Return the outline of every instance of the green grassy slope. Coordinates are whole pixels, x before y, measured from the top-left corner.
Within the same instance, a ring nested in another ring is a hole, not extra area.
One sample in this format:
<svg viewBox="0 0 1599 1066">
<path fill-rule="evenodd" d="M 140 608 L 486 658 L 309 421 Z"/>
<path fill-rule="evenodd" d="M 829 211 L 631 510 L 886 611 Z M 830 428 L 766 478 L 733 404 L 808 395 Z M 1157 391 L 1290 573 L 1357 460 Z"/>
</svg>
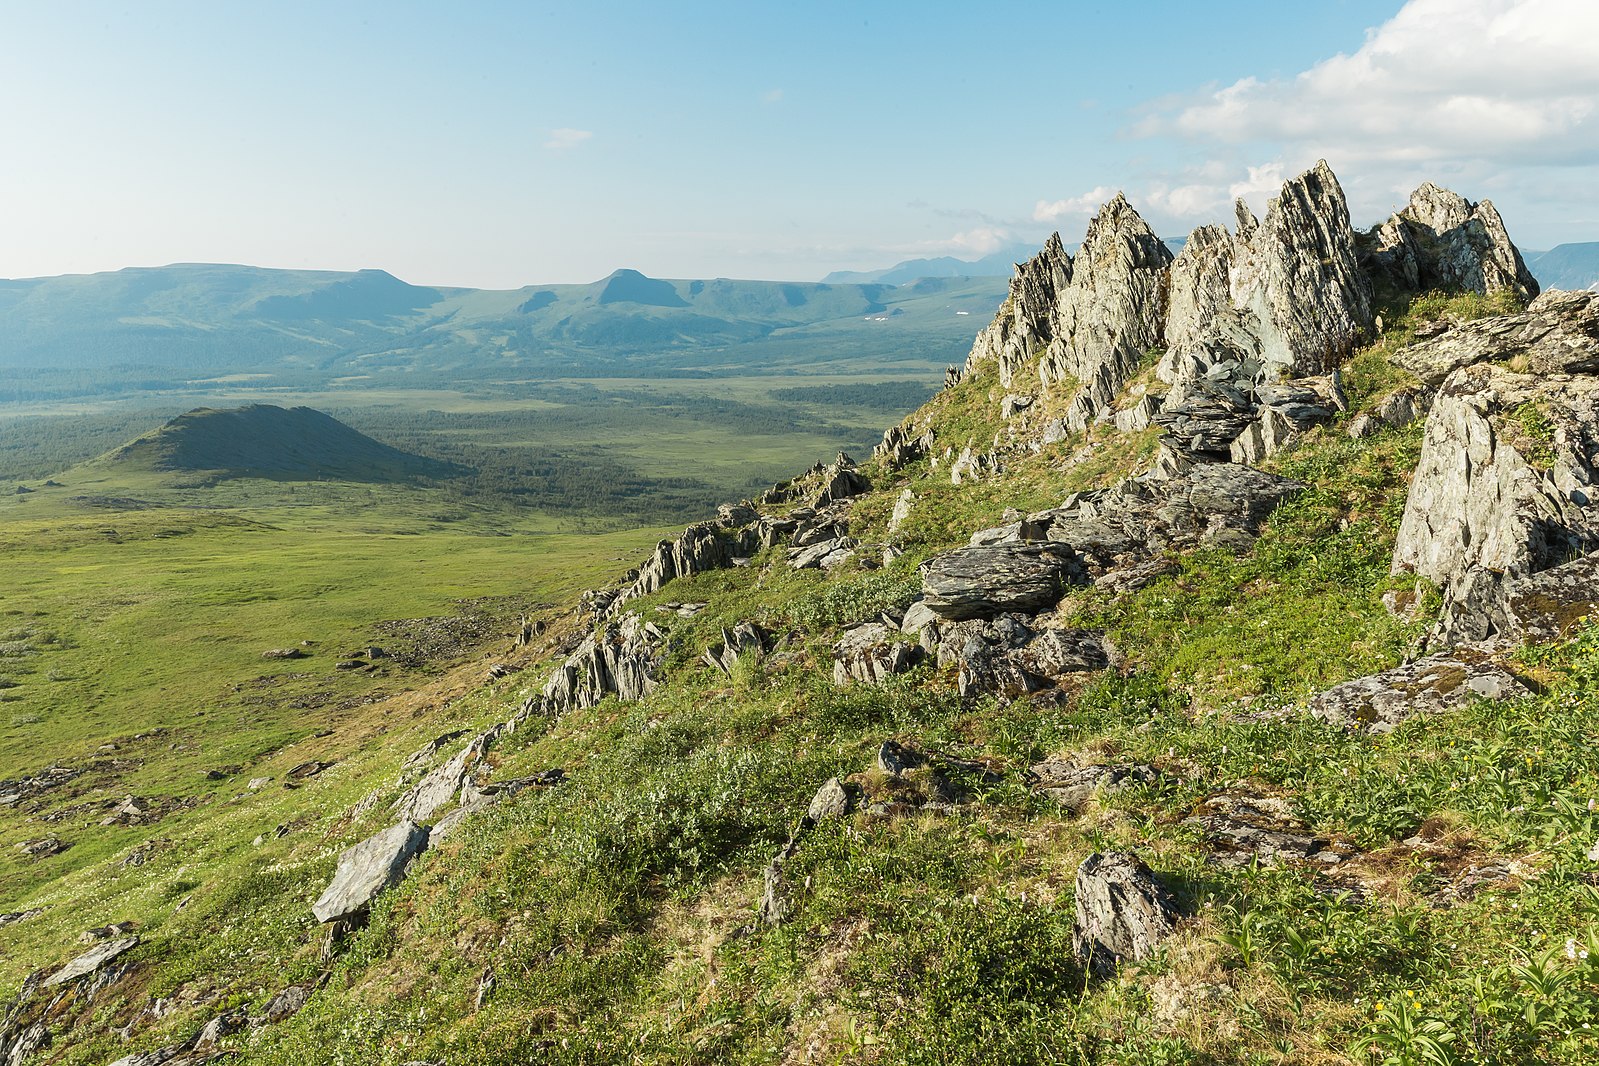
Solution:
<svg viewBox="0 0 1599 1066">
<path fill-rule="evenodd" d="M 896 496 L 908 486 L 920 501 L 895 538 L 906 553 L 885 568 L 794 572 L 772 551 L 742 567 L 680 580 L 633 606 L 668 632 L 666 683 L 639 704 L 607 703 L 517 732 L 491 750 L 494 780 L 562 767 L 565 784 L 519 795 L 428 854 L 327 964 L 309 907 L 345 846 L 387 825 L 404 756 L 443 730 L 504 720 L 561 656 L 547 643 L 510 656 L 527 670 L 483 685 L 481 665 L 402 693 L 408 674 L 385 679 L 386 700 L 323 705 L 267 734 L 272 744 L 189 751 L 183 734 L 171 777 L 149 777 L 153 791 L 226 756 L 248 764 L 151 831 L 113 830 L 55 879 L 4 878 L 0 908 L 46 907 L 43 916 L 0 928 L 4 981 L 68 957 L 78 927 L 123 919 L 140 923 L 135 975 L 96 1011 L 64 1017 L 52 1062 L 97 1063 L 185 1038 L 226 1005 L 258 1010 L 288 982 L 324 981 L 303 1013 L 227 1040 L 248 1062 L 602 1062 L 1155 1063 L 1586 1062 L 1599 1054 L 1599 899 L 1588 854 L 1599 831 L 1593 737 L 1599 724 L 1599 629 L 1523 655 L 1517 668 L 1538 694 L 1408 723 L 1386 737 L 1346 734 L 1291 711 L 1312 690 L 1401 661 L 1429 621 L 1394 620 L 1380 601 L 1419 432 L 1416 426 L 1350 441 L 1341 419 L 1274 461 L 1311 490 L 1276 513 L 1249 554 L 1195 553 L 1145 589 L 1121 597 L 1083 588 L 1061 603 L 1059 621 L 1107 628 L 1126 661 L 1038 701 L 959 700 L 951 671 L 925 665 L 880 687 L 832 685 L 829 647 L 842 625 L 906 604 L 919 588 L 915 564 L 1003 518 L 1140 470 L 1153 439 L 1097 429 L 1013 460 L 1003 477 L 957 488 L 925 459 L 894 472 L 868 463 L 873 489 L 851 512 L 854 535 L 881 540 Z M 408 561 L 370 535 L 341 562 L 316 563 L 318 535 L 279 605 L 251 597 L 283 580 L 266 557 L 235 587 L 197 568 L 179 601 L 191 611 L 241 612 L 242 630 L 202 652 L 206 676 L 276 675 L 243 649 L 315 629 L 330 644 L 371 639 L 357 612 L 418 602 L 420 583 L 344 589 L 365 568 L 400 574 Z M 782 927 L 753 928 L 764 868 L 821 782 L 834 775 L 882 785 L 867 768 L 884 738 L 906 739 L 989 768 L 960 777 L 973 802 L 947 814 L 858 815 L 811 830 L 786 869 L 798 909 Z M 1086 854 L 1111 847 L 1136 847 L 1176 889 L 1192 916 L 1153 959 L 1089 982 L 1071 957 L 1072 877 Z M 1210 864 L 1190 816 L 1204 798 L 1233 791 L 1266 797 L 1356 856 L 1332 872 L 1295 865 Z M 558 577 L 532 557 L 527 578 L 501 573 L 516 544 L 487 540 L 483 554 L 417 537 L 412 572 L 458 574 L 462 589 L 538 589 L 553 601 L 551 640 L 570 626 L 570 593 L 607 567 L 582 545 Z M 1160 782 L 1099 798 L 1074 818 L 1028 789 L 1021 771 L 1046 755 L 1154 764 Z M 83 587 L 105 573 L 84 614 L 135 608 L 111 603 L 112 554 L 90 534 L 24 528 L 12 547 Z M 979 372 L 934 398 L 925 412 L 947 443 L 994 435 L 999 382 Z M 722 676 L 696 662 L 724 625 L 750 618 L 792 638 L 782 654 Z M 1404 380 L 1382 357 L 1413 325 L 1403 319 L 1347 369 L 1355 416 Z M 283 690 L 341 693 L 319 650 Z M 316 585 L 326 579 L 329 615 L 275 612 Z M 114 1035 L 154 995 L 171 999 L 171 1013 L 137 1022 L 131 1044 Z M 281 787 L 290 766 L 331 757 L 337 764 L 293 790 Z M 246 559 L 254 529 L 230 526 L 213 534 Z M 153 835 L 170 840 L 133 868 L 119 857 Z M 692 619 L 653 608 L 685 599 L 708 605 Z M 214 713 L 230 737 L 252 728 L 221 705 Z M 32 665 L 63 654 L 35 635 Z M 130 572 L 158 574 L 154 542 Z M 1491 309 L 1465 299 L 1440 308 L 1468 316 Z M 51 592 L 20 585 L 41 611 Z M 68 614 L 16 624 L 65 627 Z"/>
</svg>

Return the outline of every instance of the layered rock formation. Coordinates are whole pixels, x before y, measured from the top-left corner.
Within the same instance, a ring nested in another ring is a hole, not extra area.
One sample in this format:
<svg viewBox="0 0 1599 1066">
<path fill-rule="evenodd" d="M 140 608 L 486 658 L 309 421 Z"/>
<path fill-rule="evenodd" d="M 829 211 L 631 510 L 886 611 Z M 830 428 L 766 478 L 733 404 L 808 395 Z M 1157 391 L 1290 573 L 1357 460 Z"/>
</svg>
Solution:
<svg viewBox="0 0 1599 1066">
<path fill-rule="evenodd" d="M 1438 584 L 1446 597 L 1440 636 L 1449 641 L 1480 639 L 1507 629 L 1506 600 L 1517 583 L 1599 547 L 1599 376 L 1523 375 L 1486 362 L 1454 371 L 1441 387 L 1427 419 L 1423 451 L 1412 484 L 1393 557 L 1394 572 L 1414 572 Z"/>
<path fill-rule="evenodd" d="M 1375 230 L 1372 263 L 1396 288 L 1411 292 L 1435 289 L 1489 293 L 1507 290 L 1526 301 L 1539 294 L 1539 287 L 1507 233 L 1503 220 L 1490 200 L 1475 204 L 1428 181 L 1414 191 L 1407 206 Z"/>
</svg>

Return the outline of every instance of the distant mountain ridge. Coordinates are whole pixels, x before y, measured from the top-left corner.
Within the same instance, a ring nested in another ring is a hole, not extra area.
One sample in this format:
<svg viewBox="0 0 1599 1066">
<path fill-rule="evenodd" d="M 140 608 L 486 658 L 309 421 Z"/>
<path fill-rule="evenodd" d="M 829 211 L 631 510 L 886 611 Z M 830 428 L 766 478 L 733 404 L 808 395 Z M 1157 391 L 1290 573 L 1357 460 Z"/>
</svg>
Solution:
<svg viewBox="0 0 1599 1066">
<path fill-rule="evenodd" d="M 308 407 L 285 408 L 264 404 L 254 404 L 232 409 L 199 408 L 185 413 L 100 458 L 103 466 L 128 465 L 161 473 L 208 472 L 220 478 L 255 477 L 279 480 L 333 480 L 383 483 L 408 481 L 418 477 L 441 478 L 469 473 L 465 468 L 399 450 L 365 435 L 326 414 Z"/>
<path fill-rule="evenodd" d="M 1574 290 L 1586 289 L 1599 285 L 1599 242 L 1564 243 L 1548 251 L 1529 257 L 1528 266 L 1544 287 Z"/>
<path fill-rule="evenodd" d="M 903 261 L 890 268 L 865 271 L 833 271 L 822 279 L 824 284 L 869 283 L 888 284 L 898 286 L 922 279 L 933 278 L 949 278 L 1012 277 L 1017 265 L 1026 261 L 1036 254 L 1036 245 L 1029 243 L 1017 243 L 975 260 L 963 260 L 952 257 L 920 258 Z M 1179 253 L 1187 238 L 1163 238 L 1163 242 L 1175 254 Z"/>
<path fill-rule="evenodd" d="M 719 279 L 666 281 L 623 269 L 593 283 L 486 290 L 412 285 L 384 271 L 326 272 L 211 264 L 177 264 L 86 275 L 0 281 L 0 402 L 183 388 L 246 374 L 271 387 L 453 387 L 469 381 L 544 380 L 562 376 L 615 377 L 695 376 L 717 366 L 757 367 L 766 372 L 815 365 L 821 350 L 885 353 L 888 358 L 948 363 L 970 345 L 971 328 L 959 312 L 985 320 L 1004 298 L 1003 280 L 950 278 L 909 291 L 884 283 L 832 284 Z M 894 319 L 890 343 L 877 321 Z"/>
</svg>

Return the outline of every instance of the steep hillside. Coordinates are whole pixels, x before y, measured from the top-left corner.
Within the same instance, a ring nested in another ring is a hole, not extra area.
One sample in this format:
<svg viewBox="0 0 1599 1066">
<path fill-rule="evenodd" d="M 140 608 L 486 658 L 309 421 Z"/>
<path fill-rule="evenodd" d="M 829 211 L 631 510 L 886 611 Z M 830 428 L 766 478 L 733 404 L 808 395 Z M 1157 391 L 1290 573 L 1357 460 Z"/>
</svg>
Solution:
<svg viewBox="0 0 1599 1066">
<path fill-rule="evenodd" d="M 611 584 L 531 615 L 479 685 L 437 690 L 341 750 L 337 772 L 322 773 L 322 747 L 273 753 L 232 772 L 261 781 L 215 805 L 216 834 L 11 894 L 0 973 L 17 993 L 0 1045 L 24 1063 L 199 1062 L 234 1052 L 251 1062 L 1570 1063 L 1599 1061 L 1599 787 L 1592 741 L 1599 717 L 1599 295 L 1538 291 L 1495 209 L 1426 184 L 1393 219 L 1357 233 L 1333 172 L 1324 163 L 1288 182 L 1259 219 L 1240 203 L 1234 228 L 1203 226 L 1174 255 L 1121 195 L 1102 208 L 1073 256 L 1057 235 L 1015 272 L 1005 304 L 936 397 L 889 431 L 868 461 L 840 457 L 680 533 Z M 100 809 L 44 764 L 7 785 L 20 814 L 89 838 Z"/>
<path fill-rule="evenodd" d="M 379 483 L 454 476 L 468 472 L 458 466 L 401 451 L 375 440 L 321 412 L 305 407 L 287 409 L 261 403 L 230 410 L 198 409 L 182 415 L 104 456 L 99 465 L 113 469 L 122 466 L 158 472 L 205 472 L 219 478 L 248 477 L 298 481 L 339 480 Z"/>
</svg>

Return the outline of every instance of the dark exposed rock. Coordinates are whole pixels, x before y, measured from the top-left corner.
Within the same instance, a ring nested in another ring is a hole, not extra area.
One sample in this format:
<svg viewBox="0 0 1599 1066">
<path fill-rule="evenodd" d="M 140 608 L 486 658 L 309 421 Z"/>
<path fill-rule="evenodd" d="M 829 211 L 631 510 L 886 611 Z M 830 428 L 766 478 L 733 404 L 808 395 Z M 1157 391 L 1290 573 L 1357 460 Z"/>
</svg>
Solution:
<svg viewBox="0 0 1599 1066">
<path fill-rule="evenodd" d="M 883 623 L 867 623 L 848 629 L 834 647 L 834 684 L 841 685 L 857 682 L 876 685 L 895 675 L 907 672 L 920 662 L 924 656 L 923 649 L 917 645 L 894 639 L 898 632 Z"/>
<path fill-rule="evenodd" d="M 1056 604 L 1068 585 L 1083 580 L 1077 555 L 1066 543 L 1035 543 L 1031 544 L 1005 544 L 958 549 L 931 559 L 923 570 L 924 605 L 941 619 L 954 620 L 990 616 L 1009 611 L 1036 611 Z"/>
<path fill-rule="evenodd" d="M 377 895 L 401 880 L 410 864 L 429 844 L 429 831 L 427 827 L 405 820 L 347 849 L 341 856 L 333 879 L 311 908 L 318 920 L 325 923 L 351 919 L 363 914 Z"/>
<path fill-rule="evenodd" d="M 951 464 L 950 475 L 952 484 L 957 485 L 984 481 L 1004 472 L 1004 466 L 998 455 L 993 452 L 974 452 L 972 445 L 967 445 Z"/>
<path fill-rule="evenodd" d="M 1212 860 L 1231 865 L 1247 865 L 1254 862 L 1270 864 L 1283 859 L 1306 860 L 1335 864 L 1355 856 L 1353 846 L 1312 832 L 1293 812 L 1289 801 L 1281 797 L 1230 791 L 1208 796 L 1186 821 L 1203 829 L 1208 844 L 1214 849 Z"/>
<path fill-rule="evenodd" d="M 1126 852 L 1095 853 L 1083 861 L 1076 874 L 1073 950 L 1091 974 L 1101 977 L 1113 976 L 1121 961 L 1141 961 L 1154 953 L 1159 944 L 1174 931 L 1181 913 L 1171 892 L 1138 857 Z"/>
<path fill-rule="evenodd" d="M 139 944 L 141 939 L 137 936 L 128 936 L 102 943 L 72 960 L 42 982 L 44 987 L 57 986 L 92 974 Z"/>
<path fill-rule="evenodd" d="M 876 760 L 878 768 L 885 773 L 896 776 L 925 765 L 927 760 L 923 754 L 916 750 L 893 740 L 886 740 L 880 747 Z"/>
<path fill-rule="evenodd" d="M 889 428 L 885 433 L 881 442 L 873 449 L 873 456 L 884 459 L 889 469 L 897 469 L 930 453 L 934 443 L 934 433 L 929 429 L 917 435 L 909 424 L 902 423 Z"/>
<path fill-rule="evenodd" d="M 79 938 L 79 944 L 90 944 L 126 935 L 132 932 L 135 926 L 131 920 L 87 929 Z"/>
<path fill-rule="evenodd" d="M 1488 363 L 1457 370 L 1440 390 L 1427 420 L 1422 454 L 1412 482 L 1393 557 L 1393 572 L 1414 572 L 1435 582 L 1445 594 L 1440 636 L 1449 641 L 1481 639 L 1505 629 L 1505 598 L 1514 583 L 1599 547 L 1599 377 L 1527 376 Z"/>
<path fill-rule="evenodd" d="M 655 593 L 671 580 L 731 566 L 735 557 L 744 553 L 745 547 L 742 541 L 723 532 L 721 526 L 714 522 L 703 522 L 689 527 L 674 540 L 659 542 L 654 552 L 640 567 L 636 579 L 618 593 L 604 609 L 604 613 L 611 613 L 630 600 Z"/>
<path fill-rule="evenodd" d="M 308 1002 L 313 990 L 311 985 L 291 985 L 276 994 L 268 1003 L 264 1009 L 260 1020 L 267 1024 L 275 1024 L 286 1020 L 299 1012 Z"/>
<path fill-rule="evenodd" d="M 759 516 L 758 511 L 748 502 L 741 503 L 724 503 L 719 505 L 717 521 L 720 526 L 727 529 L 734 529 L 746 526 L 756 521 Z"/>
<path fill-rule="evenodd" d="M 304 780 L 318 775 L 335 765 L 333 762 L 313 759 L 298 764 L 289 770 L 286 776 L 295 780 Z"/>
<path fill-rule="evenodd" d="M 1501 665 L 1493 649 L 1480 646 L 1463 646 L 1451 652 L 1440 653 L 1384 671 L 1340 684 L 1310 699 L 1307 710 L 1321 720 L 1366 733 L 1385 733 L 1415 714 L 1435 714 L 1465 705 L 1478 698 L 1507 699 L 1529 694 L 1526 686 Z"/>
<path fill-rule="evenodd" d="M 45 837 L 28 840 L 18 844 L 17 849 L 29 857 L 35 859 L 46 858 L 63 852 L 69 849 L 72 845 L 52 835 Z"/>
<path fill-rule="evenodd" d="M 1065 760 L 1049 760 L 1032 766 L 1028 775 L 1032 790 L 1053 800 L 1072 813 L 1078 813 L 1096 793 L 1108 793 L 1139 785 L 1153 784 L 1160 776 L 1155 768 L 1145 764 L 1081 765 Z"/>
<path fill-rule="evenodd" d="M 1599 373 L 1599 292 L 1570 292 L 1553 290 L 1535 299 L 1524 312 L 1484 318 L 1450 328 L 1398 351 L 1391 360 L 1431 385 L 1441 384 L 1454 370 L 1486 361 L 1521 359 L 1532 374 Z"/>
<path fill-rule="evenodd" d="M 820 479 L 821 486 L 813 501 L 813 505 L 819 507 L 862 494 L 870 490 L 870 482 L 858 472 L 852 459 L 846 454 L 841 452 L 832 464 L 822 471 Z"/>
</svg>

